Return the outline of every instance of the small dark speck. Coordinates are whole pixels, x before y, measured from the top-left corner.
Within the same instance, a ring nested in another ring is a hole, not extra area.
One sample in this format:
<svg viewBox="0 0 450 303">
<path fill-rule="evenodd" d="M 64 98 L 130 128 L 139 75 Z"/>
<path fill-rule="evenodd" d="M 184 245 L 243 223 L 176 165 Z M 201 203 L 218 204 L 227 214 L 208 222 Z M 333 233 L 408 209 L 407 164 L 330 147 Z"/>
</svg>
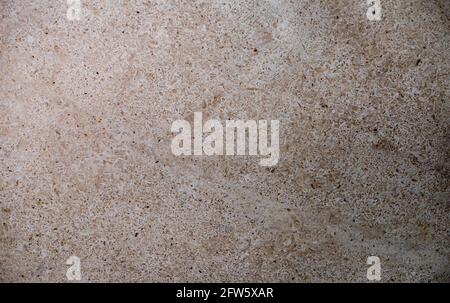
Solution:
<svg viewBox="0 0 450 303">
<path fill-rule="evenodd" d="M 133 236 L 137 237 L 138 235 L 138 233 L 134 233 L 136 234 Z"/>
<path fill-rule="evenodd" d="M 422 62 L 421 59 L 418 59 L 416 62 L 416 66 L 417 66 Z"/>
</svg>

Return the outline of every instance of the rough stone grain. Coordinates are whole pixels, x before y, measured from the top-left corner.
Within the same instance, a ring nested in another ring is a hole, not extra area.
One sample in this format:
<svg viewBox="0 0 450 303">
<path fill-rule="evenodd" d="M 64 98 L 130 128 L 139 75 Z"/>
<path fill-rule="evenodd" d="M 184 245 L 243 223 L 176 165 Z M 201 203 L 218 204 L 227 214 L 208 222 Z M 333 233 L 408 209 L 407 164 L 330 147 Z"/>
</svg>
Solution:
<svg viewBox="0 0 450 303">
<path fill-rule="evenodd" d="M 83 281 L 216 282 L 366 282 L 367 256 L 381 257 L 383 282 L 450 281 L 449 261 L 450 83 L 450 0 L 381 0 L 383 14 L 382 21 L 368 21 L 366 0 L 235 0 L 83 1 L 81 21 L 70 21 L 66 18 L 67 2 L 50 0 L 0 0 L 0 281 L 66 282 L 67 259 L 73 255 L 80 257 Z M 195 110 L 215 119 L 280 119 L 280 163 L 272 168 L 262 168 L 255 157 L 175 157 L 170 150 L 172 121 L 183 118 L 191 119 Z"/>
</svg>

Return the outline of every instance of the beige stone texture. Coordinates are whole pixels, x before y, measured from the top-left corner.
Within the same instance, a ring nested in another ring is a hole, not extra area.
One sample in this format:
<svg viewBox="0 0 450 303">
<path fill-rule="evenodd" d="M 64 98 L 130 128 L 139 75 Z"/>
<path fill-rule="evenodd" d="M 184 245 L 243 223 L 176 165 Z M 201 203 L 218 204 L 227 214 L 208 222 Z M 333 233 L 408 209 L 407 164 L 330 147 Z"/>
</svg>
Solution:
<svg viewBox="0 0 450 303">
<path fill-rule="evenodd" d="M 368 21 L 366 0 L 129 0 L 82 0 L 81 20 L 69 21 L 65 15 L 68 7 L 65 0 L 0 0 L 0 282 L 66 282 L 67 258 L 78 255 L 84 282 L 367 282 L 367 256 L 380 257 L 383 282 L 449 282 L 450 62 L 450 0 L 382 0 L 382 21 Z M 280 120 L 280 162 L 268 169 L 259 165 L 259 156 L 174 156 L 171 151 L 171 123 L 178 119 L 192 120 L 193 112 L 202 112 L 206 118 L 229 119 Z"/>
</svg>

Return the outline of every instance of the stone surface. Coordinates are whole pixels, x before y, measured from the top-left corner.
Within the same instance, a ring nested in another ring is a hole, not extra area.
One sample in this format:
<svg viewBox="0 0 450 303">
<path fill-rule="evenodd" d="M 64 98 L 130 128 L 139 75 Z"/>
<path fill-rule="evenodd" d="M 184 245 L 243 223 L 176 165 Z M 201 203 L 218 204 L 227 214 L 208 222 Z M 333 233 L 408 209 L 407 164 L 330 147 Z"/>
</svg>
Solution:
<svg viewBox="0 0 450 303">
<path fill-rule="evenodd" d="M 68 21 L 66 1 L 0 0 L 0 282 L 32 281 L 66 282 L 67 259 L 73 255 L 81 257 L 82 281 L 241 282 L 366 282 L 367 257 L 373 255 L 381 258 L 382 281 L 449 281 L 449 242 L 450 0 L 382 1 L 382 21 L 368 21 L 366 0 L 286 0 L 84 1 L 80 21 Z M 271 168 L 260 167 L 255 157 L 175 157 L 170 151 L 172 121 L 192 118 L 194 110 L 217 119 L 279 119 L 281 124 L 279 165 Z"/>
</svg>

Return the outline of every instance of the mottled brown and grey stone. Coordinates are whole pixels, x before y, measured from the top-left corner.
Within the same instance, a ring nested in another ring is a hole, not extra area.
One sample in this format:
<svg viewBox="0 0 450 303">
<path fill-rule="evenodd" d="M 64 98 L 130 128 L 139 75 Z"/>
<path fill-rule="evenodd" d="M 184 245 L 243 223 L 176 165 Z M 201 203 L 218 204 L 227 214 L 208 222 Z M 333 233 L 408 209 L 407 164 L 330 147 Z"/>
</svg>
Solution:
<svg viewBox="0 0 450 303">
<path fill-rule="evenodd" d="M 382 0 L 382 21 L 368 21 L 366 0 L 235 0 L 83 1 L 81 21 L 68 21 L 66 0 L 0 0 L 0 281 L 66 282 L 67 259 L 73 255 L 80 257 L 83 281 L 218 282 L 365 282 L 368 255 L 381 257 L 383 282 L 450 281 L 449 259 L 450 85 L 450 0 Z M 192 118 L 194 111 L 201 111 L 205 117 L 222 119 L 280 119 L 280 162 L 273 168 L 260 167 L 256 157 L 174 157 L 170 150 L 172 121 Z"/>
</svg>

